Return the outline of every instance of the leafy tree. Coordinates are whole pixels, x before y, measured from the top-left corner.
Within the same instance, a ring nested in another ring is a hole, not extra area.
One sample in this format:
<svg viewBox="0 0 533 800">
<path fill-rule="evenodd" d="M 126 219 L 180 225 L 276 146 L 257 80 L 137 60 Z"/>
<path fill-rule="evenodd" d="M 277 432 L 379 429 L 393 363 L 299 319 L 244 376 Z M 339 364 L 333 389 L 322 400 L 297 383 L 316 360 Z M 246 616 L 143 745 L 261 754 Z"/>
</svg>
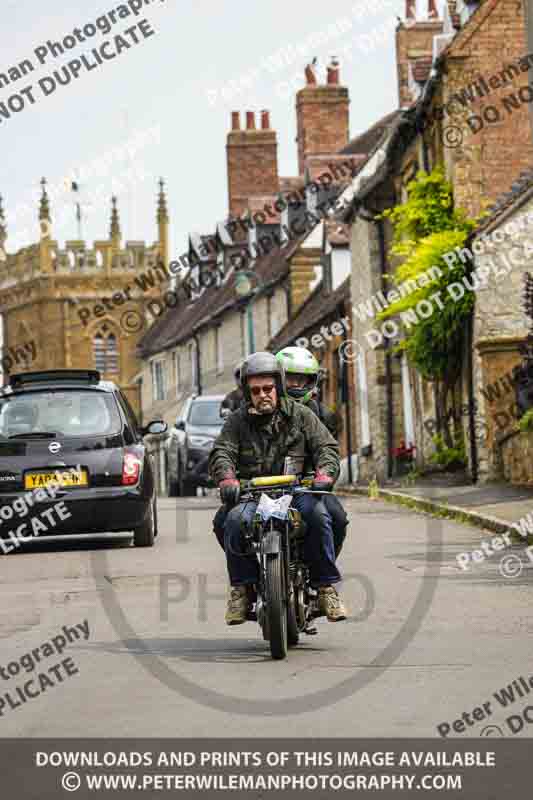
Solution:
<svg viewBox="0 0 533 800">
<path fill-rule="evenodd" d="M 443 169 L 440 165 L 429 174 L 421 170 L 407 186 L 408 198 L 406 202 L 384 212 L 382 216 L 389 219 L 395 227 L 390 254 L 403 259 L 392 280 L 397 284 L 409 279 L 415 281 L 432 267 L 438 267 L 441 274 L 393 303 L 378 316 L 382 320 L 412 309 L 416 316 L 416 306 L 422 300 L 428 300 L 433 306 L 433 313 L 425 319 L 418 315 L 416 324 L 401 320 L 404 337 L 397 348 L 405 352 L 410 363 L 427 379 L 435 382 L 438 430 L 442 430 L 447 446 L 452 447 L 453 443 L 449 427 L 449 417 L 446 412 L 447 399 L 461 372 L 465 321 L 472 312 L 474 304 L 474 294 L 466 288 L 462 298 L 455 302 L 447 290 L 449 284 L 459 282 L 472 271 L 472 265 L 457 259 L 451 268 L 444 259 L 445 255 L 463 246 L 480 219 L 469 219 L 461 208 L 454 208 L 452 184 L 445 177 Z"/>
</svg>

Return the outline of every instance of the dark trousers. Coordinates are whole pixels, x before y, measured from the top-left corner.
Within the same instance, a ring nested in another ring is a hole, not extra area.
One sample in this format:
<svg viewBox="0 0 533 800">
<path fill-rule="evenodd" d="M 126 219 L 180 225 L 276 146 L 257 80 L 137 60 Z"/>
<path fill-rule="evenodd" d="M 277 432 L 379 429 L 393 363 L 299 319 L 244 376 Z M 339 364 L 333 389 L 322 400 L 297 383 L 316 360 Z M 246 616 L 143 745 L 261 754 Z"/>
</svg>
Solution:
<svg viewBox="0 0 533 800">
<path fill-rule="evenodd" d="M 348 523 L 348 517 L 340 501 L 334 494 L 329 495 L 322 495 L 322 501 L 331 517 L 335 552 L 336 558 L 340 554 L 346 535 L 346 530 Z M 226 518 L 228 514 L 228 508 L 223 504 L 218 510 L 213 520 L 213 526 L 214 532 L 221 547 L 224 551 L 224 529 Z"/>
<path fill-rule="evenodd" d="M 301 494 L 293 497 L 292 506 L 300 511 L 307 527 L 304 548 L 305 561 L 309 565 L 311 582 L 313 586 L 329 585 L 341 581 L 341 576 L 336 566 L 331 517 L 319 495 Z M 224 527 L 224 543 L 231 586 L 255 584 L 259 579 L 259 563 L 256 555 L 242 555 L 242 538 L 241 521 L 251 522 L 258 503 L 249 501 L 238 505 L 228 512 Z"/>
</svg>

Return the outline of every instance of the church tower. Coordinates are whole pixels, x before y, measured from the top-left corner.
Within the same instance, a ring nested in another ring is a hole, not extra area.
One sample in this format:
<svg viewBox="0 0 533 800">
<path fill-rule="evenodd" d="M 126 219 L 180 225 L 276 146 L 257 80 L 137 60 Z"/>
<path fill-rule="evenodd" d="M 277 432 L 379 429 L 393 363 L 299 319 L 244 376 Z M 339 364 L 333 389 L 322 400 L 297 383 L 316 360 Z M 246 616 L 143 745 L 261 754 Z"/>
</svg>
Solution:
<svg viewBox="0 0 533 800">
<path fill-rule="evenodd" d="M 147 304 L 167 288 L 161 282 L 164 271 L 155 269 L 161 261 L 168 267 L 169 255 L 168 235 L 169 221 L 163 179 L 159 183 L 156 218 L 159 236 L 151 246 L 137 239 L 123 243 L 117 197 L 111 199 L 109 239 L 95 241 L 91 247 L 82 240 L 68 240 L 62 249 L 53 238 L 53 211 L 50 207 L 46 181 L 43 177 L 37 217 L 40 233 L 38 241 L 11 254 L 7 252 L 8 234 L 3 202 L 0 196 L 0 312 L 3 324 L 0 383 L 5 383 L 7 375 L 22 371 L 67 368 L 97 368 L 108 379 L 120 385 L 136 412 L 140 412 L 140 387 L 138 381 L 141 365 L 136 349 L 139 339 L 153 320 L 147 313 Z"/>
</svg>

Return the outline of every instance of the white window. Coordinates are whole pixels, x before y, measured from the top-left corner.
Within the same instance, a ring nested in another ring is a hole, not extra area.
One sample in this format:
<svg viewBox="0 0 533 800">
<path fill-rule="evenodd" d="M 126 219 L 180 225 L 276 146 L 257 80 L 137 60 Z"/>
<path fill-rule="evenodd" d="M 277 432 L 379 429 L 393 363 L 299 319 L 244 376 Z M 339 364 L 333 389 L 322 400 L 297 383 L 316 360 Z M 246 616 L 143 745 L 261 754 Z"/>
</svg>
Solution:
<svg viewBox="0 0 533 800">
<path fill-rule="evenodd" d="M 361 448 L 368 447 L 371 443 L 370 435 L 369 414 L 368 392 L 366 371 L 365 356 L 363 352 L 359 352 L 357 360 L 359 397 L 361 417 Z"/>
<path fill-rule="evenodd" d="M 221 374 L 224 370 L 224 362 L 223 353 L 222 338 L 221 333 L 220 326 L 216 326 L 214 330 L 215 342 L 214 348 L 215 354 L 216 373 Z"/>
<path fill-rule="evenodd" d="M 189 346 L 190 373 L 191 375 L 191 387 L 194 392 L 197 388 L 197 364 L 196 349 L 196 345 L 193 341 Z"/>
<path fill-rule="evenodd" d="M 180 395 L 181 374 L 180 355 L 176 350 L 173 355 L 174 369 L 174 382 L 176 389 L 176 396 Z"/>
<path fill-rule="evenodd" d="M 241 357 L 246 358 L 248 354 L 247 351 L 246 323 L 246 312 L 240 312 L 240 327 L 241 349 Z"/>
<path fill-rule="evenodd" d="M 151 362 L 152 378 L 152 389 L 154 401 L 161 401 L 165 399 L 166 391 L 166 374 L 165 365 L 163 360 L 160 360 Z"/>
<path fill-rule="evenodd" d="M 119 357 L 117 340 L 115 335 L 111 330 L 108 325 L 104 323 L 95 334 L 93 341 L 93 355 L 95 367 L 100 373 L 112 373 L 117 374 L 119 371 Z"/>
<path fill-rule="evenodd" d="M 405 441 L 408 448 L 415 444 L 415 436 L 414 419 L 411 390 L 409 368 L 406 353 L 402 354 L 401 369 L 403 396 L 403 409 L 404 421 Z"/>
</svg>

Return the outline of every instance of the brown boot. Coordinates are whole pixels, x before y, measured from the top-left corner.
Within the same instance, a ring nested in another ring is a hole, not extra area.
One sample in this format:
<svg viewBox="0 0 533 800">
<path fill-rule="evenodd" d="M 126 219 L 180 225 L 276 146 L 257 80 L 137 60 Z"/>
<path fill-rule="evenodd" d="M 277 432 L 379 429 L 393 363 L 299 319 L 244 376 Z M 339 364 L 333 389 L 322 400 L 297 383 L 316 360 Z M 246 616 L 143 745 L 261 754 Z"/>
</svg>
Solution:
<svg viewBox="0 0 533 800">
<path fill-rule="evenodd" d="M 326 615 L 328 621 L 335 622 L 345 620 L 347 616 L 345 608 L 336 590 L 333 586 L 323 586 L 319 588 L 319 607 L 321 612 Z"/>
<path fill-rule="evenodd" d="M 246 622 L 249 605 L 248 595 L 246 586 L 237 586 L 235 587 L 230 587 L 225 619 L 227 625 L 238 625 Z"/>
</svg>

